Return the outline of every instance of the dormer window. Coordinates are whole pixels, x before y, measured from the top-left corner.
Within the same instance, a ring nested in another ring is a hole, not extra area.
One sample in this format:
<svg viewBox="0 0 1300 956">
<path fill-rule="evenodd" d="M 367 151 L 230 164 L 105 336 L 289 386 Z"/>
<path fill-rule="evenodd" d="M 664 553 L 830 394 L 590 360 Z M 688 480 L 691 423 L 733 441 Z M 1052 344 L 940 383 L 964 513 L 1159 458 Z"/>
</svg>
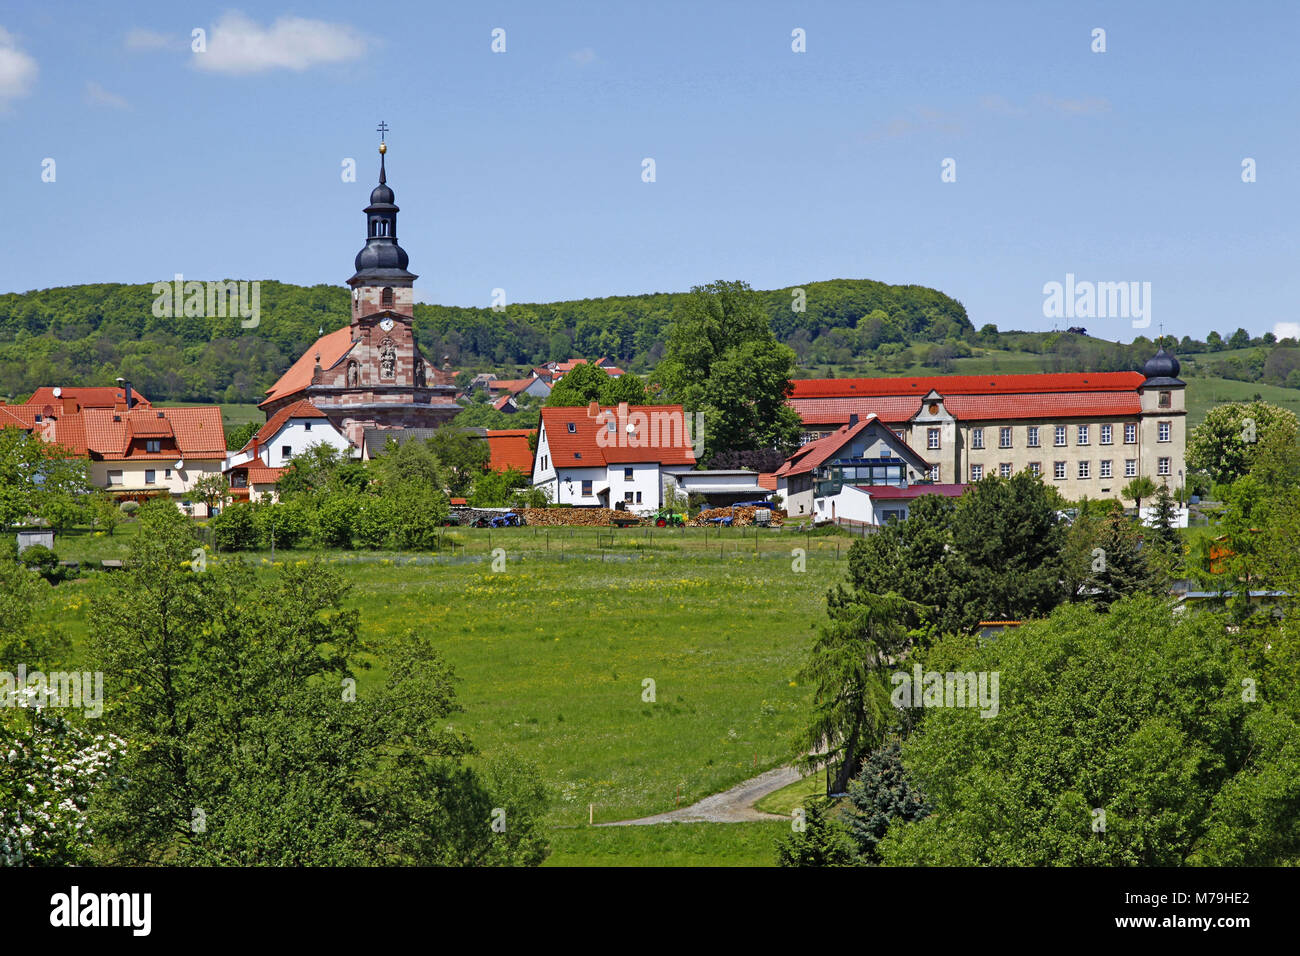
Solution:
<svg viewBox="0 0 1300 956">
<path fill-rule="evenodd" d="M 159 453 L 161 450 L 161 441 L 157 439 L 146 440 L 146 453 Z"/>
</svg>

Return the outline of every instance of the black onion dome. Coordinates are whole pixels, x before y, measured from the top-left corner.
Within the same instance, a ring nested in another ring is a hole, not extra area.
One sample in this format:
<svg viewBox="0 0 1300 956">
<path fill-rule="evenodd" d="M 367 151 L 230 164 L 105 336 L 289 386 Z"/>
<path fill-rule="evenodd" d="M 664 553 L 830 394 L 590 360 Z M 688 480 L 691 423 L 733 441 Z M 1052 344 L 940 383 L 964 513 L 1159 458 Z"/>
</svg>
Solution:
<svg viewBox="0 0 1300 956">
<path fill-rule="evenodd" d="M 1146 361 L 1142 370 L 1148 384 L 1184 384 L 1178 378 L 1181 368 L 1180 362 L 1175 356 L 1160 348 L 1154 356 Z"/>
<path fill-rule="evenodd" d="M 384 269 L 406 270 L 409 264 L 409 255 L 394 241 L 386 241 L 378 239 L 368 241 L 366 246 L 355 256 L 355 268 L 358 273 L 367 273 Z"/>
<path fill-rule="evenodd" d="M 1180 364 L 1176 357 L 1168 353 L 1162 347 L 1155 355 L 1144 364 L 1143 371 L 1147 378 L 1157 378 L 1164 377 L 1175 378 L 1179 375 L 1181 368 Z"/>
<path fill-rule="evenodd" d="M 392 189 L 384 183 L 382 183 L 374 188 L 370 196 L 370 203 L 372 206 L 377 205 L 393 205 L 395 197 Z"/>
</svg>

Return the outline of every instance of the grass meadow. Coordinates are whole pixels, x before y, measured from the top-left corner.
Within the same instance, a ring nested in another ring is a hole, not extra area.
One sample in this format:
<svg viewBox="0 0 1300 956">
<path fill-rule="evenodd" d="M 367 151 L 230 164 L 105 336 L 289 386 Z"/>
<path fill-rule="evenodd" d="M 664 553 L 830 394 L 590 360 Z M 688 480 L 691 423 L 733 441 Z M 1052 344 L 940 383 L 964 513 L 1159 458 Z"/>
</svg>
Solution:
<svg viewBox="0 0 1300 956">
<path fill-rule="evenodd" d="M 844 536 L 760 529 L 670 529 L 665 531 L 525 528 L 452 530 L 442 552 L 429 554 L 289 551 L 244 556 L 257 565 L 318 559 L 341 571 L 351 588 L 348 602 L 359 609 L 371 667 L 357 676 L 360 694 L 387 676 L 387 648 L 409 628 L 432 633 L 460 679 L 457 698 L 465 710 L 448 721 L 468 734 L 484 756 L 512 753 L 532 763 L 552 792 L 553 865 L 743 865 L 774 862 L 773 841 L 788 824 L 684 824 L 607 828 L 587 826 L 672 810 L 790 761 L 793 734 L 809 715 L 810 693 L 797 678 L 813 634 L 824 617 L 826 589 L 844 575 L 849 542 Z M 54 588 L 50 612 L 81 649 L 89 633 L 89 599 L 97 589 L 111 586 L 112 572 L 96 572 Z M 90 562 L 124 555 L 139 526 L 132 521 L 112 535 L 70 534 L 55 542 L 60 559 Z M 794 548 L 806 551 L 803 572 L 794 570 Z M 493 553 L 504 558 L 504 570 L 492 570 Z"/>
</svg>

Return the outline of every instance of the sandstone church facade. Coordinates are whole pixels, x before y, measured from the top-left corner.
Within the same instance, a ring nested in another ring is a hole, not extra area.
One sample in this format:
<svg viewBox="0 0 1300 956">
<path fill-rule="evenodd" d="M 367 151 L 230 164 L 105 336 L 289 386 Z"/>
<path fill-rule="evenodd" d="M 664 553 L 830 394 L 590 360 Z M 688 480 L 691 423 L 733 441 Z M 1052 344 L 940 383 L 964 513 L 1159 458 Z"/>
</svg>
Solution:
<svg viewBox="0 0 1300 956">
<path fill-rule="evenodd" d="M 351 290 L 351 317 L 349 325 L 322 336 L 267 390 L 267 397 L 260 405 L 269 420 L 276 412 L 305 398 L 321 411 L 351 443 L 360 448 L 366 428 L 435 428 L 449 421 L 460 411 L 451 374 L 435 366 L 421 352 L 412 329 L 415 274 L 408 271 L 409 257 L 397 241 L 397 207 L 393 190 L 387 185 L 385 164 L 386 144 L 380 143 L 380 178 L 364 211 L 367 218 L 367 242 L 355 258 L 355 272 L 347 282 Z"/>
</svg>

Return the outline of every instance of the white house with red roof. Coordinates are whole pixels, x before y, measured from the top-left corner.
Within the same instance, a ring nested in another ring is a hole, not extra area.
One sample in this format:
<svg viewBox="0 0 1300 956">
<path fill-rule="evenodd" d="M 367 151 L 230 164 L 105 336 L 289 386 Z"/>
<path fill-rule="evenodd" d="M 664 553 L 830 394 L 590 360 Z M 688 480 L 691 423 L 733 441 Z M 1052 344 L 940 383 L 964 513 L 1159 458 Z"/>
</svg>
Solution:
<svg viewBox="0 0 1300 956">
<path fill-rule="evenodd" d="M 223 470 L 228 476 L 233 497 L 257 499 L 265 492 L 274 496 L 275 484 L 293 458 L 314 446 L 325 445 L 339 451 L 351 452 L 353 446 L 326 414 L 306 399 L 279 409 L 241 449 L 230 453 L 225 459 Z"/>
<path fill-rule="evenodd" d="M 833 510 L 831 505 L 823 506 L 823 499 L 832 498 L 846 485 L 875 485 L 904 487 L 928 481 L 933 474 L 933 465 L 918 453 L 892 429 L 871 413 L 859 421 L 854 415 L 848 423 L 826 436 L 803 445 L 775 472 L 776 490 L 783 498 L 786 511 L 789 515 L 816 514 Z"/>
<path fill-rule="evenodd" d="M 682 405 L 600 407 L 593 402 L 589 407 L 543 407 L 532 472 L 534 485 L 546 489 L 553 503 L 612 508 L 620 503 L 630 511 L 653 511 L 663 506 L 665 484 L 696 465 L 695 437 L 690 431 Z"/>
<path fill-rule="evenodd" d="M 1181 368 L 1176 358 L 1161 350 L 1138 372 L 1076 373 L 850 379 L 794 380 L 788 401 L 803 421 L 805 442 L 827 437 L 857 414 L 859 421 L 872 413 L 923 454 L 937 470 L 931 480 L 952 484 L 976 481 L 990 475 L 1005 477 L 1025 469 L 1053 485 L 1067 499 L 1120 497 L 1122 486 L 1140 475 L 1175 489 L 1184 481 L 1186 439 L 1186 384 L 1177 377 Z"/>
</svg>

